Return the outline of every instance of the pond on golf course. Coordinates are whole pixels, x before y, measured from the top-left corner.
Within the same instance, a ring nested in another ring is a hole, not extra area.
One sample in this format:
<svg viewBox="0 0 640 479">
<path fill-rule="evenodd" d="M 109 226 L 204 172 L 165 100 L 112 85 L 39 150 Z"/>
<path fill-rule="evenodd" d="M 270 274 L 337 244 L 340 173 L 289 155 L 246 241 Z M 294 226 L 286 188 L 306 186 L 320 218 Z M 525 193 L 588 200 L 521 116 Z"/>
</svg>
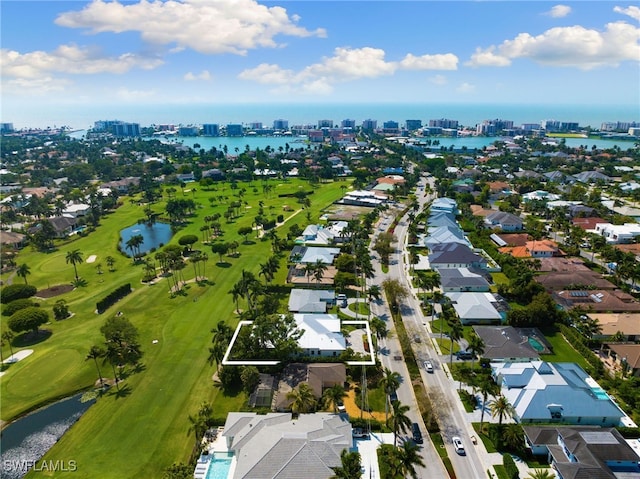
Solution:
<svg viewBox="0 0 640 479">
<path fill-rule="evenodd" d="M 158 248 L 168 243 L 173 235 L 173 233 L 170 225 L 165 223 L 157 222 L 152 224 L 142 223 L 133 225 L 120 231 L 120 241 L 119 245 L 122 252 L 128 256 L 133 256 L 133 250 L 127 247 L 127 243 L 133 236 L 142 235 L 143 241 L 139 246 L 139 253 L 142 254 Z"/>
</svg>

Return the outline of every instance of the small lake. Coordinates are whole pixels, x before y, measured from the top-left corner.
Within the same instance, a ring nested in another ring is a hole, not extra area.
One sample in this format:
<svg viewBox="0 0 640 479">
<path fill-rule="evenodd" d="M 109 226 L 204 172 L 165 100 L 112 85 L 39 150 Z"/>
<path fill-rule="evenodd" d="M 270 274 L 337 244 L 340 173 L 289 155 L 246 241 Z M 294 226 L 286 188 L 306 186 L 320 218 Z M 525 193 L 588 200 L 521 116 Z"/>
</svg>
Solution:
<svg viewBox="0 0 640 479">
<path fill-rule="evenodd" d="M 162 245 L 168 244 L 173 235 L 173 233 L 170 225 L 165 223 L 157 222 L 151 225 L 144 223 L 131 226 L 120 231 L 120 237 L 121 239 L 119 244 L 122 252 L 128 256 L 133 256 L 132 251 L 126 247 L 126 243 L 135 235 L 142 235 L 144 240 L 140 247 L 140 253 L 144 253 L 148 252 L 153 248 L 157 249 Z"/>
<path fill-rule="evenodd" d="M 2 447 L 0 477 L 8 479 L 20 479 L 28 472 L 28 468 L 44 455 L 81 416 L 94 403 L 95 399 L 83 402 L 80 393 L 34 412 L 16 421 L 5 428 L 2 432 Z M 68 471 L 74 467 L 74 463 L 58 464 L 58 470 L 65 466 Z"/>
</svg>

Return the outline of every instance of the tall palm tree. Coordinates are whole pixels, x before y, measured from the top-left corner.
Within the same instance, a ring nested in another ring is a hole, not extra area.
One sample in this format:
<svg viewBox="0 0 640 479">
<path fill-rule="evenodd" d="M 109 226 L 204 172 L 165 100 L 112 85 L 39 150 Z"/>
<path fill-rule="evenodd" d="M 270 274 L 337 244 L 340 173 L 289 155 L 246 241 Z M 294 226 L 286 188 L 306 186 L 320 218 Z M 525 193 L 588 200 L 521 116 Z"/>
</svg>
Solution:
<svg viewBox="0 0 640 479">
<path fill-rule="evenodd" d="M 103 356 L 103 362 L 107 362 L 111 365 L 114 376 L 115 383 L 118 391 L 119 391 L 119 379 L 117 374 L 116 367 L 117 366 L 119 367 L 122 361 L 122 353 L 120 348 L 117 344 L 113 343 L 109 343 L 105 352 Z"/>
<path fill-rule="evenodd" d="M 217 366 L 220 364 L 231 339 L 233 334 L 232 328 L 223 321 L 219 321 L 215 328 L 211 329 L 211 333 L 213 333 L 212 342 L 212 347 L 208 349 L 210 353 L 209 360 L 210 364 L 215 361 Z"/>
<path fill-rule="evenodd" d="M 315 270 L 315 263 L 306 263 L 304 269 L 305 275 L 307 276 L 308 284 L 309 286 L 311 276 L 314 274 Z"/>
<path fill-rule="evenodd" d="M 320 259 L 319 259 L 315 262 L 314 266 L 313 275 L 317 285 L 322 281 L 324 274 L 328 268 L 328 266 Z"/>
<path fill-rule="evenodd" d="M 16 275 L 23 278 L 25 284 L 28 284 L 27 280 L 27 276 L 31 273 L 30 268 L 26 263 L 22 263 L 16 270 Z"/>
<path fill-rule="evenodd" d="M 105 350 L 99 346 L 95 345 L 90 348 L 85 360 L 90 360 L 91 358 L 94 362 L 98 373 L 101 389 L 104 386 L 103 378 L 99 367 L 98 360 L 105 356 Z"/>
<path fill-rule="evenodd" d="M 343 386 L 338 384 L 324 390 L 322 399 L 324 407 L 328 409 L 331 408 L 334 412 L 338 412 L 338 406 L 343 400 L 347 395 L 347 394 Z"/>
<path fill-rule="evenodd" d="M 287 394 L 287 399 L 292 399 L 293 401 L 291 406 L 294 413 L 305 413 L 312 412 L 315 408 L 317 403 L 311 388 L 307 383 L 301 382 L 298 387 Z"/>
<path fill-rule="evenodd" d="M 77 282 L 79 278 L 77 271 L 77 264 L 83 261 L 82 253 L 77 249 L 75 249 L 66 253 L 66 262 L 67 264 L 71 263 L 74 268 L 75 278 Z"/>
<path fill-rule="evenodd" d="M 211 403 L 203 403 L 195 416 L 189 415 L 188 418 L 190 424 L 189 433 L 193 432 L 195 436 L 196 444 L 200 445 L 205 434 L 208 429 L 213 426 L 213 417 L 212 419 L 213 409 Z"/>
<path fill-rule="evenodd" d="M 356 451 L 351 452 L 346 448 L 341 451 L 341 466 L 333 467 L 334 474 L 329 479 L 359 479 L 362 477 L 361 470 L 361 455 Z"/>
<path fill-rule="evenodd" d="M 401 447 L 397 449 L 397 452 L 403 477 L 411 476 L 414 479 L 418 477 L 415 466 L 425 467 L 423 460 L 418 451 L 418 446 L 414 443 L 410 441 L 405 441 Z"/>
<path fill-rule="evenodd" d="M 482 395 L 483 401 L 481 407 L 481 413 L 480 430 L 482 433 L 482 428 L 484 415 L 487 404 L 487 400 L 489 395 L 494 395 L 498 386 L 494 382 L 491 378 L 487 377 L 479 383 L 479 390 Z"/>
<path fill-rule="evenodd" d="M 452 364 L 453 352 L 453 344 L 459 340 L 463 337 L 463 329 L 462 325 L 458 319 L 454 318 L 455 319 L 449 322 L 450 329 L 449 333 L 451 345 L 450 343 L 450 364 Z"/>
<path fill-rule="evenodd" d="M 9 346 L 11 355 L 13 358 L 12 342 L 15 336 L 13 332 L 9 330 L 8 330 L 4 332 L 3 332 L 1 337 L 3 341 L 6 341 Z"/>
<path fill-rule="evenodd" d="M 399 388 L 401 381 L 402 377 L 399 373 L 388 368 L 383 369 L 383 376 L 380 382 L 380 387 L 382 387 L 385 392 L 386 396 L 385 401 L 385 422 L 388 421 L 388 416 L 389 396 Z"/>
<path fill-rule="evenodd" d="M 499 419 L 499 426 L 501 426 L 504 416 L 512 417 L 515 412 L 514 408 L 504 396 L 500 395 L 497 399 L 493 400 L 489 405 L 490 410 L 494 418 L 497 416 Z"/>
<path fill-rule="evenodd" d="M 111 256 L 107 256 L 105 259 L 107 265 L 110 271 L 113 271 L 113 267 L 115 264 L 115 258 L 114 258 Z"/>
<path fill-rule="evenodd" d="M 485 351 L 485 344 L 483 340 L 478 336 L 475 333 L 470 339 L 467 349 L 467 351 L 471 352 L 474 356 L 479 358 Z M 475 359 L 472 359 L 472 369 L 475 365 Z"/>
<path fill-rule="evenodd" d="M 391 403 L 392 407 L 392 415 L 389 419 L 390 424 L 389 427 L 393 430 L 394 436 L 394 446 L 397 446 L 397 436 L 400 431 L 406 432 L 410 429 L 412 422 L 410 418 L 407 415 L 410 409 L 409 405 L 402 405 L 399 400 L 395 400 Z"/>
</svg>

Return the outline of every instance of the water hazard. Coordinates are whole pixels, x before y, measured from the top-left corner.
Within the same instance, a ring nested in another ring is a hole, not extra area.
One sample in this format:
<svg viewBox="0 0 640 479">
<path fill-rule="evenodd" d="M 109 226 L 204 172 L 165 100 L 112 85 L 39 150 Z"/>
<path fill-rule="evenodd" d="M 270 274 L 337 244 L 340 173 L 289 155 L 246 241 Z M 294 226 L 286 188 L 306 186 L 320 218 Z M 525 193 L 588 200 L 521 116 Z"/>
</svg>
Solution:
<svg viewBox="0 0 640 479">
<path fill-rule="evenodd" d="M 0 476 L 4 479 L 18 479 L 23 477 L 34 465 L 62 436 L 82 415 L 96 400 L 82 401 L 82 394 L 78 394 L 41 409 L 18 420 L 10 425 L 2 431 L 2 452 L 0 456 Z M 36 465 L 37 469 L 43 471 L 70 471 L 78 467 L 71 458 L 55 458 L 57 459 Z"/>
</svg>

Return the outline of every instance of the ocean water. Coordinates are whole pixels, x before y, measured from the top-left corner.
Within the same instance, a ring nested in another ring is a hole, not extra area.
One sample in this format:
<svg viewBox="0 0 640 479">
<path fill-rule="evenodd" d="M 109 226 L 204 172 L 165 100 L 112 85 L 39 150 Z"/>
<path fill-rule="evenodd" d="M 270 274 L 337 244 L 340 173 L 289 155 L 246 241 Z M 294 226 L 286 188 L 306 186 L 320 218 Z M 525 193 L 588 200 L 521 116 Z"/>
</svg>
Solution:
<svg viewBox="0 0 640 479">
<path fill-rule="evenodd" d="M 425 124 L 431 119 L 447 118 L 458 121 L 461 125 L 473 126 L 487 119 L 511 120 L 517 125 L 524 123 L 538 123 L 544 120 L 554 120 L 579 123 L 582 127 L 588 126 L 599 128 L 603 122 L 640 121 L 640 104 L 610 105 L 588 104 L 581 105 L 541 104 L 473 104 L 451 103 L 446 104 L 386 103 L 354 103 L 254 104 L 203 104 L 193 105 L 159 104 L 149 105 L 79 106 L 71 108 L 53 108 L 46 106 L 39 110 L 37 119 L 32 118 L 33 112 L 24 112 L 24 117 L 2 118 L 6 122 L 13 122 L 16 128 L 58 126 L 66 125 L 74 129 L 85 129 L 93 126 L 94 121 L 114 119 L 139 123 L 145 127 L 153 124 L 198 125 L 205 123 L 221 124 L 262 122 L 265 127 L 271 127 L 276 119 L 287 119 L 290 126 L 301 124 L 316 124 L 320 120 L 332 120 L 336 125 L 345 119 L 354 119 L 358 126 L 365 119 L 377 120 L 379 127 L 386 121 L 396 121 L 402 126 L 407 119 L 419 119 Z"/>
</svg>

